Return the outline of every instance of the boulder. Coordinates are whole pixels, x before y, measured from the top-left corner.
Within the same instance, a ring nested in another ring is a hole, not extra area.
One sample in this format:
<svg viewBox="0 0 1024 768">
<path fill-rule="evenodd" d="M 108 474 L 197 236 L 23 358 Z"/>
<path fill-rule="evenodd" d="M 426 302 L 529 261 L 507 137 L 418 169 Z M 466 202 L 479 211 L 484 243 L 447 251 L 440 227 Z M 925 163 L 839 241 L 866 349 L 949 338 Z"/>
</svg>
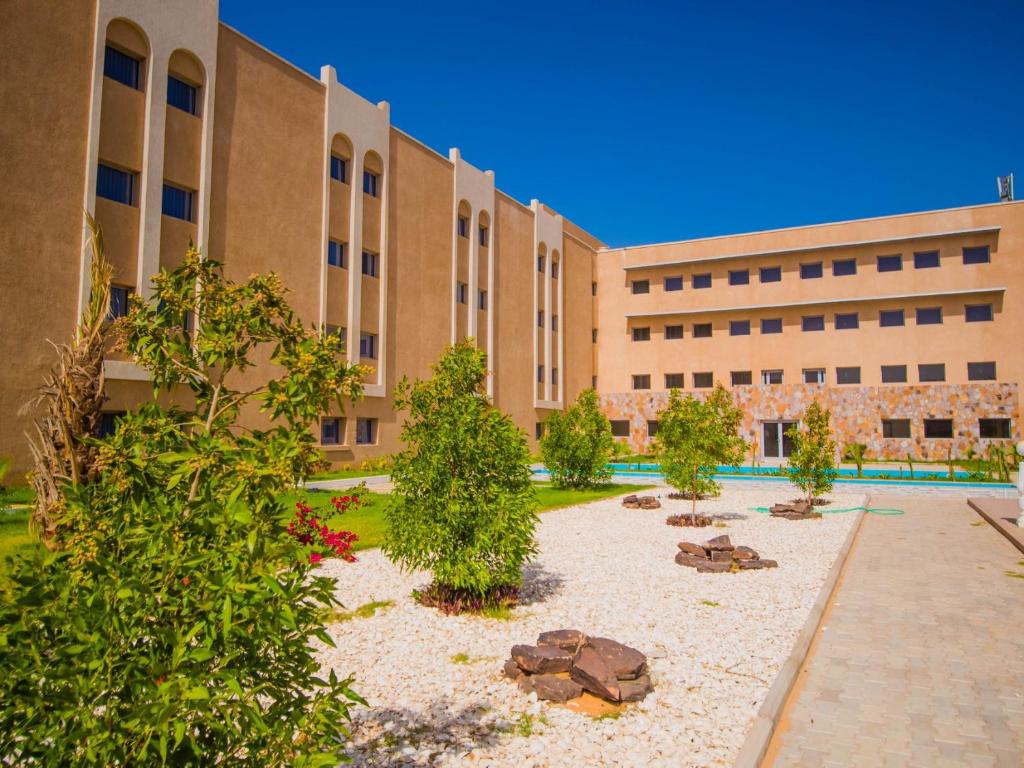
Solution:
<svg viewBox="0 0 1024 768">
<path fill-rule="evenodd" d="M 710 553 L 711 557 L 710 559 L 715 562 L 731 562 L 733 558 L 733 552 L 728 550 L 715 550 Z"/>
<path fill-rule="evenodd" d="M 711 572 L 719 573 L 724 572 L 729 572 L 732 567 L 732 560 L 728 562 L 714 561 L 702 561 L 695 565 L 698 572 L 704 573 Z"/>
<path fill-rule="evenodd" d="M 700 564 L 710 562 L 707 557 L 701 557 L 680 551 L 675 556 L 675 562 L 680 565 L 691 567 L 696 567 Z"/>
<path fill-rule="evenodd" d="M 759 559 L 755 560 L 737 560 L 736 563 L 740 570 L 749 570 L 771 568 L 777 567 L 777 562 L 773 560 L 764 560 Z"/>
<path fill-rule="evenodd" d="M 534 692 L 540 700 L 563 702 L 581 696 L 584 688 L 577 682 L 571 679 L 561 677 L 551 674 L 543 674 L 529 677 L 520 682 L 520 688 L 526 693 Z M 527 680 L 529 684 L 525 690 L 523 685 Z"/>
<path fill-rule="evenodd" d="M 596 637 L 589 639 L 588 646 L 594 649 L 611 669 L 618 680 L 634 680 L 646 671 L 646 658 L 644 654 L 635 649 L 607 638 Z"/>
<path fill-rule="evenodd" d="M 640 701 L 649 693 L 654 690 L 649 675 L 643 674 L 638 677 L 634 680 L 628 680 L 620 681 L 620 701 L 625 702 L 629 702 Z"/>
<path fill-rule="evenodd" d="M 678 548 L 683 552 L 698 557 L 707 558 L 707 553 L 703 546 L 689 542 L 678 542 Z"/>
<path fill-rule="evenodd" d="M 586 636 L 581 631 L 573 629 L 563 629 L 545 632 L 539 635 L 537 642 L 537 646 L 548 646 L 560 648 L 564 650 L 575 652 L 577 648 L 586 643 Z"/>
<path fill-rule="evenodd" d="M 620 694 L 619 682 L 613 671 L 598 652 L 592 647 L 583 647 L 577 656 L 572 666 L 571 679 L 577 682 L 586 690 L 600 697 L 613 702 L 618 702 Z"/>
<path fill-rule="evenodd" d="M 539 646 L 517 645 L 512 647 L 511 656 L 523 671 L 533 674 L 568 672 L 572 665 L 573 658 L 570 652 L 554 646 Z"/>
<path fill-rule="evenodd" d="M 727 535 L 721 535 L 708 540 L 704 544 L 704 548 L 710 552 L 719 551 L 732 551 L 734 547 L 729 536 Z"/>
<path fill-rule="evenodd" d="M 510 658 L 504 664 L 502 672 L 505 677 L 512 680 L 517 680 L 525 675 L 515 660 Z"/>
<path fill-rule="evenodd" d="M 756 551 L 749 547 L 743 546 L 739 546 L 734 549 L 732 555 L 733 559 L 738 560 L 758 560 L 759 556 Z"/>
</svg>

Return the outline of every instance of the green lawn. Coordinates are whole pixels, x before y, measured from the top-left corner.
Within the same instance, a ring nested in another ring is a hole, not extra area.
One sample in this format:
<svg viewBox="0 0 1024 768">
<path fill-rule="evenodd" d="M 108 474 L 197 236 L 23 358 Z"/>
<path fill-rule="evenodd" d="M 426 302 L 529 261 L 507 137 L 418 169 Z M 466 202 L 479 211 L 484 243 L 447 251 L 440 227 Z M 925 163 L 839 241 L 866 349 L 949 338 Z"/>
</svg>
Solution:
<svg viewBox="0 0 1024 768">
<path fill-rule="evenodd" d="M 540 504 L 539 511 L 543 512 L 589 502 L 596 501 L 622 494 L 634 493 L 654 487 L 649 484 L 612 484 L 588 490 L 558 489 L 550 483 L 536 483 L 537 493 Z"/>
<path fill-rule="evenodd" d="M 0 581 L 6 576 L 7 567 L 6 558 L 28 550 L 35 546 L 33 539 L 28 532 L 28 509 L 20 509 L 15 511 L 5 512 L 0 510 Z"/>
<path fill-rule="evenodd" d="M 338 469 L 312 475 L 309 480 L 314 481 L 357 478 L 386 475 L 388 474 L 388 470 L 372 470 L 350 469 Z"/>
<path fill-rule="evenodd" d="M 327 514 L 325 519 L 331 528 L 352 531 L 358 535 L 359 539 L 354 546 L 355 551 L 381 546 L 385 531 L 384 510 L 386 502 L 386 495 L 370 491 L 360 492 L 361 506 L 357 509 L 352 509 L 342 514 L 337 514 L 330 502 L 332 497 L 350 494 L 352 489 L 304 489 L 300 491 L 292 491 L 282 496 L 290 511 L 294 511 L 296 502 L 302 500 L 317 512 Z"/>
</svg>

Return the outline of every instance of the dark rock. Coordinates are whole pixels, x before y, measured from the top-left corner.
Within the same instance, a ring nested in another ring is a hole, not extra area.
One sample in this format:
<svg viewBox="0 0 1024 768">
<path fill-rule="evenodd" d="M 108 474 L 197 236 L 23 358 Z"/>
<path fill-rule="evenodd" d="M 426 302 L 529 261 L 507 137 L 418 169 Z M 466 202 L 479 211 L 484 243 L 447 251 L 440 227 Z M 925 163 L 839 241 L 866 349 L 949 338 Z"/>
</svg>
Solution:
<svg viewBox="0 0 1024 768">
<path fill-rule="evenodd" d="M 540 633 L 537 642 L 537 646 L 548 646 L 560 648 L 564 650 L 574 652 L 582 645 L 586 643 L 586 637 L 581 631 L 573 629 L 564 629 Z"/>
<path fill-rule="evenodd" d="M 552 674 L 530 676 L 530 691 L 535 692 L 540 700 L 563 702 L 581 696 L 583 691 L 583 686 L 574 680 L 556 676 Z"/>
<path fill-rule="evenodd" d="M 740 560 L 736 562 L 740 570 L 749 570 L 771 568 L 777 567 L 777 562 L 773 560 Z"/>
<path fill-rule="evenodd" d="M 533 674 L 543 674 L 569 671 L 572 665 L 572 654 L 560 648 L 551 646 L 539 646 L 517 645 L 512 647 L 511 656 L 523 671 Z"/>
<path fill-rule="evenodd" d="M 635 679 L 646 671 L 646 656 L 638 650 L 607 638 L 596 637 L 589 639 L 588 647 L 593 648 L 604 660 L 618 680 L 631 680 Z"/>
<path fill-rule="evenodd" d="M 689 554 L 689 553 L 680 551 L 675 556 L 675 562 L 680 565 L 691 567 L 697 567 L 699 564 L 711 562 L 705 557 L 701 557 Z"/>
<path fill-rule="evenodd" d="M 742 546 L 734 548 L 732 555 L 735 560 L 759 560 L 759 554 L 750 547 Z"/>
<path fill-rule="evenodd" d="M 718 551 L 732 551 L 734 547 L 728 535 L 721 535 L 708 540 L 704 544 L 704 548 L 711 552 Z"/>
<path fill-rule="evenodd" d="M 763 560 L 759 560 L 756 562 L 761 562 L 764 568 L 774 568 L 778 567 L 777 561 L 768 559 Z"/>
<path fill-rule="evenodd" d="M 619 701 L 620 691 L 618 679 L 600 654 L 593 648 L 588 646 L 581 649 L 573 664 L 571 672 L 571 679 L 577 682 L 586 690 L 600 697 L 613 702 Z"/>
<path fill-rule="evenodd" d="M 703 573 L 713 572 L 718 573 L 731 571 L 732 563 L 730 559 L 730 562 L 702 561 L 696 564 L 697 571 Z"/>
<path fill-rule="evenodd" d="M 661 505 L 657 498 L 653 496 L 644 496 L 630 495 L 623 498 L 622 503 L 624 507 L 631 509 L 660 509 Z"/>
<path fill-rule="evenodd" d="M 704 515 L 700 515 L 692 516 L 688 514 L 671 515 L 666 518 L 666 524 L 678 527 L 703 527 L 710 526 L 713 522 L 711 518 Z"/>
<path fill-rule="evenodd" d="M 505 677 L 512 680 L 517 680 L 525 674 L 520 668 L 518 664 L 515 660 L 510 658 L 505 663 L 502 670 Z"/>
<path fill-rule="evenodd" d="M 707 558 L 707 552 L 701 545 L 688 542 L 679 542 L 678 547 L 682 552 L 698 557 Z"/>
<path fill-rule="evenodd" d="M 733 558 L 733 552 L 728 550 L 717 550 L 711 552 L 711 560 L 715 562 L 730 562 Z"/>
<path fill-rule="evenodd" d="M 620 681 L 620 701 L 625 702 L 629 702 L 640 701 L 649 693 L 654 690 L 649 676 L 645 674 L 633 680 Z"/>
</svg>

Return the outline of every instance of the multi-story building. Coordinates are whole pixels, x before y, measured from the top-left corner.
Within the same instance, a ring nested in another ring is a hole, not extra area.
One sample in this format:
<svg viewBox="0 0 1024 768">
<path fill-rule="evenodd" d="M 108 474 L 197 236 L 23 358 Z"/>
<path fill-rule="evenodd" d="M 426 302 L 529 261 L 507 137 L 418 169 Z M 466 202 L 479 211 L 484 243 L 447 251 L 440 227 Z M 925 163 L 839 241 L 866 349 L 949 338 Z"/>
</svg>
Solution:
<svg viewBox="0 0 1024 768">
<path fill-rule="evenodd" d="M 332 461 L 355 461 L 397 449 L 401 420 L 390 395 L 401 376 L 422 377 L 447 343 L 470 336 L 489 354 L 488 394 L 536 440 L 542 420 L 592 384 L 600 391 L 617 433 L 643 449 L 670 388 L 700 391 L 718 380 L 731 387 L 747 414 L 745 429 L 768 458 L 786 452 L 780 426 L 797 418 L 812 397 L 832 407 L 840 441 L 865 441 L 876 455 L 939 455 L 1018 435 L 1019 338 L 1024 321 L 1015 293 L 1024 285 L 1024 208 L 1012 203 L 613 250 L 537 200 L 525 206 L 499 190 L 494 173 L 471 166 L 455 148 L 441 155 L 391 124 L 388 103 L 371 104 L 342 85 L 329 65 L 315 79 L 217 20 L 217 4 L 181 0 L 67 0 L 25 4 L 0 27 L 0 58 L 9 74 L 0 85 L 0 164 L 8 191 L 0 202 L 0 356 L 0 453 L 25 470 L 30 415 L 21 413 L 54 358 L 47 340 L 67 339 L 89 293 L 83 210 L 96 214 L 115 270 L 114 312 L 122 312 L 133 292 L 147 296 L 151 274 L 178 264 L 190 239 L 236 279 L 271 270 L 282 276 L 297 314 L 312 326 L 343 335 L 349 359 L 370 365 L 365 399 L 343 413 L 325 413 L 319 431 L 321 446 Z M 145 372 L 113 355 L 106 365 L 110 417 L 152 396 Z M 246 376 L 265 377 L 268 369 L 258 364 Z"/>
</svg>

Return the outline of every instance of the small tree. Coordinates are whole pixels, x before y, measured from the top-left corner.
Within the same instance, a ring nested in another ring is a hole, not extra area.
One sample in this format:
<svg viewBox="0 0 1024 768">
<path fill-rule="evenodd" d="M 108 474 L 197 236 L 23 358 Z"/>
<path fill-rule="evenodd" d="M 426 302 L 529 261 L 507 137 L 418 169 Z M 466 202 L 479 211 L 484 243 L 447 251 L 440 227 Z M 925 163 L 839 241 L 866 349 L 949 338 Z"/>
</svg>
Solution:
<svg viewBox="0 0 1024 768">
<path fill-rule="evenodd" d="M 433 366 L 433 378 L 411 384 L 404 379 L 395 391 L 395 409 L 410 411 L 401 434 L 406 448 L 395 456 L 391 476 L 395 488 L 386 512 L 388 528 L 382 550 L 403 568 L 431 570 L 434 584 L 419 599 L 451 611 L 514 602 L 522 576 L 520 567 L 537 551 L 533 535 L 537 520 L 535 492 L 532 485 L 526 436 L 507 415 L 494 408 L 485 396 L 486 358 L 469 339 L 449 348 Z"/>
<path fill-rule="evenodd" d="M 805 492 L 809 506 L 815 497 L 831 491 L 837 473 L 835 463 L 836 444 L 831 435 L 829 411 L 821 407 L 817 402 L 813 402 L 805 412 L 801 425 L 794 425 L 788 430 L 787 434 L 793 442 L 793 449 L 789 458 L 787 473 L 791 481 Z"/>
<path fill-rule="evenodd" d="M 545 422 L 544 436 L 541 442 L 541 452 L 542 458 L 554 484 L 560 487 L 583 488 L 591 487 L 608 481 L 612 475 L 612 470 L 608 465 L 614 450 L 614 441 L 609 420 L 600 409 L 598 397 L 593 388 L 582 391 L 574 404 L 564 412 L 554 410 Z"/>
<path fill-rule="evenodd" d="M 867 449 L 867 445 L 860 443 L 848 443 L 845 447 L 843 456 L 844 460 L 853 462 L 857 468 L 857 478 L 862 477 L 864 463 Z"/>
</svg>

